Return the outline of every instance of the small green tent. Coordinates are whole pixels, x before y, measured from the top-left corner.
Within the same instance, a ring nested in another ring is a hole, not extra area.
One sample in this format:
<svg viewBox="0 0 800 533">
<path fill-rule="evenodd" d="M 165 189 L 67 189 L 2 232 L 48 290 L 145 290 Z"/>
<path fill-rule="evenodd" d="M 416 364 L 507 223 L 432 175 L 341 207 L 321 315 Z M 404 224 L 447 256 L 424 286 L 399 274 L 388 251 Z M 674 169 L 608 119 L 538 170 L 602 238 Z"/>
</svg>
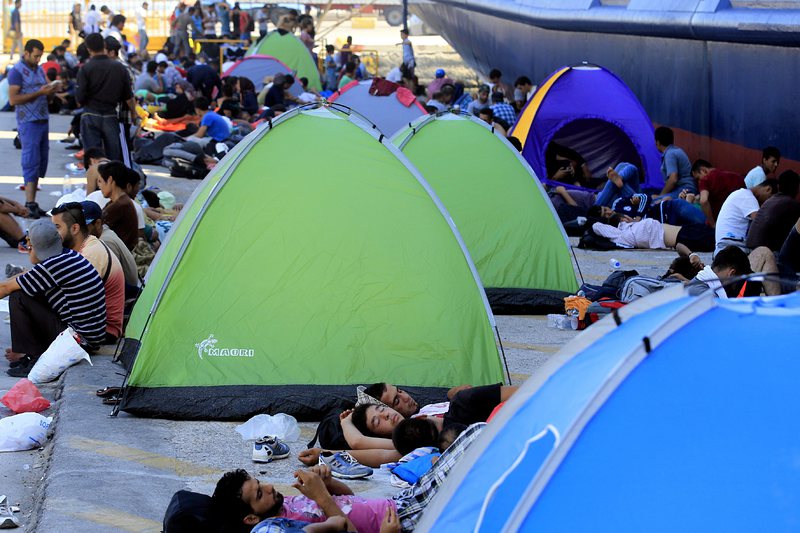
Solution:
<svg viewBox="0 0 800 533">
<path fill-rule="evenodd" d="M 422 173 L 441 199 L 456 223 L 474 260 L 495 313 L 540 313 L 563 307 L 564 293 L 576 291 L 578 287 L 566 236 L 546 193 L 530 167 L 511 144 L 484 122 L 470 115 L 449 113 L 421 117 L 395 135 L 393 141 Z"/>
<path fill-rule="evenodd" d="M 249 48 L 246 54 L 248 56 L 256 54 L 263 55 L 268 55 L 276 58 L 284 63 L 295 72 L 297 77 L 306 77 L 309 81 L 309 87 L 319 91 L 323 90 L 319 71 L 313 57 L 306 46 L 293 34 L 276 30 L 269 34 L 263 39 Z"/>
<path fill-rule="evenodd" d="M 184 419 L 241 419 L 256 413 L 288 413 L 303 419 L 317 419 L 332 408 L 354 399 L 355 385 L 385 380 L 414 388 L 425 397 L 443 396 L 444 388 L 460 383 L 486 384 L 501 381 L 503 374 L 493 329 L 493 319 L 476 271 L 453 223 L 428 185 L 398 149 L 356 117 L 324 107 L 308 106 L 293 110 L 258 128 L 239 144 L 200 185 L 162 247 L 148 275 L 146 286 L 134 309 L 127 329 L 126 349 L 138 350 L 126 383 L 121 409 L 138 415 Z"/>
</svg>

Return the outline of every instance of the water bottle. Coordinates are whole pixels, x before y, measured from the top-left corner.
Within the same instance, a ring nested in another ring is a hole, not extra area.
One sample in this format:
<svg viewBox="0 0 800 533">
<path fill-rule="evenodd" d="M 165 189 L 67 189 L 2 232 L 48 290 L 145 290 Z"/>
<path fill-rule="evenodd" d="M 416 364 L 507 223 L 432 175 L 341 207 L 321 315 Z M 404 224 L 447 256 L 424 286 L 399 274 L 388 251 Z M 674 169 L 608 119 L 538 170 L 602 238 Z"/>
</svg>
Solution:
<svg viewBox="0 0 800 533">
<path fill-rule="evenodd" d="M 561 315 L 555 314 L 548 314 L 547 317 L 547 326 L 550 328 L 556 328 L 557 326 L 558 320 Z"/>
<path fill-rule="evenodd" d="M 614 258 L 609 259 L 609 264 L 612 270 L 617 270 L 621 268 L 621 263 L 618 259 Z"/>
<path fill-rule="evenodd" d="M 66 195 L 72 192 L 71 176 L 69 174 L 65 174 L 63 179 L 62 188 L 62 196 Z"/>
</svg>

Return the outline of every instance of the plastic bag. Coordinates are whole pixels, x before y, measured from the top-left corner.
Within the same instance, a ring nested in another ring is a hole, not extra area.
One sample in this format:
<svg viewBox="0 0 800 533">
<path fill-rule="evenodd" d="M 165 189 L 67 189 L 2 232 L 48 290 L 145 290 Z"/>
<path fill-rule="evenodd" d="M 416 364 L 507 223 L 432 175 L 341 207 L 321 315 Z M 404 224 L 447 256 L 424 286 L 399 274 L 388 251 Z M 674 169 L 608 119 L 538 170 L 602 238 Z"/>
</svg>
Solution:
<svg viewBox="0 0 800 533">
<path fill-rule="evenodd" d="M 300 435 L 300 428 L 295 418 L 286 414 L 280 413 L 276 415 L 259 414 L 253 417 L 243 424 L 236 427 L 236 431 L 241 434 L 243 440 L 255 440 L 267 436 L 274 436 L 285 442 L 296 442 Z"/>
<path fill-rule="evenodd" d="M 0 420 L 0 452 L 13 451 L 18 451 L 41 447 L 46 440 L 47 432 L 52 421 L 52 417 L 45 417 L 37 413 L 23 413 L 16 415 L 4 418 Z"/>
<path fill-rule="evenodd" d="M 70 327 L 60 333 L 38 360 L 29 373 L 28 378 L 34 384 L 49 382 L 55 380 L 69 367 L 85 359 L 91 365 L 91 360 L 88 354 L 78 343 L 73 336 L 74 332 Z"/>
<path fill-rule="evenodd" d="M 37 387 L 28 379 L 22 377 L 0 400 L 3 404 L 16 413 L 35 412 L 39 412 L 49 408 L 51 404 L 47 399 L 43 397 Z"/>
</svg>

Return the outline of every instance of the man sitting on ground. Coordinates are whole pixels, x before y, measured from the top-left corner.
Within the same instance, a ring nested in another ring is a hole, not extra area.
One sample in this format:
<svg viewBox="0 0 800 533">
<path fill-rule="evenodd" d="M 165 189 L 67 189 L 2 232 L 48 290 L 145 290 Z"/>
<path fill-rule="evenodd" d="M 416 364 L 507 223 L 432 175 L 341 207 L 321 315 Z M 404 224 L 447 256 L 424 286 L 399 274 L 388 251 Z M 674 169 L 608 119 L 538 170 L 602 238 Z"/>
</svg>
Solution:
<svg viewBox="0 0 800 533">
<path fill-rule="evenodd" d="M 721 208 L 726 199 L 734 192 L 744 187 L 744 179 L 737 173 L 716 169 L 707 161 L 699 159 L 692 165 L 692 175 L 698 182 L 698 187 L 700 191 L 700 205 L 710 227 L 714 228 Z"/>
<path fill-rule="evenodd" d="M 774 174 L 780 164 L 781 154 L 778 148 L 769 146 L 762 150 L 762 159 L 761 164 L 750 170 L 744 179 L 746 188 L 752 188 L 764 182 L 769 174 Z"/>
<path fill-rule="evenodd" d="M 102 211 L 97 203 L 88 200 L 81 203 L 88 229 L 90 234 L 98 239 L 109 248 L 119 262 L 124 275 L 126 299 L 138 293 L 139 280 L 136 263 L 132 253 L 127 248 L 124 243 L 108 226 L 104 225 Z"/>
<path fill-rule="evenodd" d="M 101 241 L 89 233 L 82 205 L 76 202 L 69 202 L 51 209 L 52 221 L 60 235 L 64 247 L 78 252 L 92 264 L 104 283 L 107 316 L 105 344 L 114 344 L 122 335 L 125 294 L 125 283 L 122 268 L 118 260 Z"/>
<path fill-rule="evenodd" d="M 792 170 L 786 170 L 778 177 L 778 193 L 765 201 L 758 211 L 758 215 L 752 223 L 747 234 L 746 244 L 748 248 L 753 249 L 764 246 L 775 252 L 779 251 L 795 223 L 800 217 L 800 203 L 796 200 L 800 187 L 800 176 Z"/>
<path fill-rule="evenodd" d="M 661 170 L 665 183 L 659 196 L 669 195 L 675 199 L 684 190 L 689 194 L 698 194 L 697 186 L 691 172 L 691 164 L 685 152 L 680 148 L 674 145 L 674 134 L 671 129 L 663 126 L 655 130 L 656 147 L 662 155 L 662 161 Z"/>
<path fill-rule="evenodd" d="M 202 147 L 212 141 L 223 142 L 229 138 L 231 134 L 231 129 L 229 123 L 220 115 L 209 109 L 209 100 L 203 96 L 200 96 L 195 99 L 194 104 L 195 111 L 201 119 L 200 125 L 196 133 L 186 139 L 188 141 L 195 142 Z"/>
<path fill-rule="evenodd" d="M 350 488 L 332 477 L 330 469 L 323 464 L 304 470 L 298 470 L 294 474 L 297 481 L 293 486 L 303 495 L 285 497 L 272 486 L 251 477 L 242 469 L 226 473 L 219 481 L 212 497 L 211 510 L 223 530 L 260 533 L 270 531 L 269 525 L 290 525 L 302 529 L 309 523 L 322 523 L 339 527 L 326 531 L 357 531 L 361 533 L 378 533 L 386 516 L 395 512 L 395 503 L 390 499 L 367 499 L 355 496 Z M 287 520 L 303 523 L 287 524 Z"/>
<path fill-rule="evenodd" d="M 11 321 L 11 349 L 6 349 L 6 358 L 13 363 L 7 373 L 14 377 L 25 377 L 41 355 L 58 335 L 69 325 L 89 347 L 99 346 L 105 339 L 106 316 L 105 293 L 102 281 L 91 263 L 75 251 L 65 249 L 56 227 L 48 220 L 38 220 L 29 229 L 31 270 L 0 283 L 0 299 L 10 295 L 9 310 Z"/>
<path fill-rule="evenodd" d="M 506 128 L 495 120 L 493 110 L 489 107 L 480 110 L 478 114 L 479 119 L 482 120 L 493 127 L 495 131 L 499 132 L 502 136 L 507 137 L 507 132 Z"/>
<path fill-rule="evenodd" d="M 769 179 L 751 188 L 737 190 L 729 196 L 721 207 L 715 230 L 716 253 L 729 246 L 737 246 L 748 254 L 750 250 L 746 245 L 746 239 L 751 222 L 756 218 L 761 205 L 777 192 L 778 183 L 777 179 Z"/>
<path fill-rule="evenodd" d="M 692 295 L 700 295 L 712 289 L 719 298 L 735 298 L 741 288 L 741 283 L 736 284 L 728 283 L 731 278 L 751 274 L 750 262 L 747 255 L 739 248 L 734 246 L 730 246 L 718 252 L 710 266 L 705 266 L 687 286 L 687 291 Z"/>
</svg>

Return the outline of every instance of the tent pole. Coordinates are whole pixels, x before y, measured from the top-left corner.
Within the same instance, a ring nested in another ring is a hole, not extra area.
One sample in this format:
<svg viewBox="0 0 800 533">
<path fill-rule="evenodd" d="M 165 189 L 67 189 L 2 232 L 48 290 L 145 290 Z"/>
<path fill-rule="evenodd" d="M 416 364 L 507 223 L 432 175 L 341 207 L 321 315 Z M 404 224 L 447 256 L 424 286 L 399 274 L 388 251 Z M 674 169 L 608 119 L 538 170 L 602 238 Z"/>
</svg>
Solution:
<svg viewBox="0 0 800 533">
<path fill-rule="evenodd" d="M 576 266 L 578 270 L 579 275 L 581 279 L 581 284 L 585 284 L 585 281 L 577 259 L 576 255 L 574 251 L 574 247 L 570 245 L 570 249 L 572 253 L 575 263 Z"/>
<path fill-rule="evenodd" d="M 408 28 L 408 0 L 403 0 L 402 4 L 403 6 L 403 25 L 402 27 L 406 29 Z"/>
<path fill-rule="evenodd" d="M 498 328 L 496 324 L 494 327 L 496 334 L 499 346 L 500 346 L 501 356 L 503 361 L 506 374 L 506 381 L 508 385 L 511 385 L 511 378 L 507 360 L 504 349 Z"/>
</svg>

